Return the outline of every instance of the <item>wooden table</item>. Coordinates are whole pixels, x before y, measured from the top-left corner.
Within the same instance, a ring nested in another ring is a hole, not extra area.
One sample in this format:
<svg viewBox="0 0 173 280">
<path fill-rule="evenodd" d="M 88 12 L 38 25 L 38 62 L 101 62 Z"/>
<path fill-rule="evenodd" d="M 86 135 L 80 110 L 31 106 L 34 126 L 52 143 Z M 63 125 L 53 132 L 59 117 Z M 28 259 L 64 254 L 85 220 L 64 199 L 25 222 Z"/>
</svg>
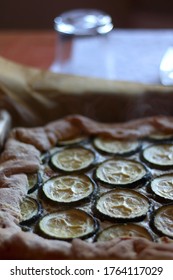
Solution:
<svg viewBox="0 0 173 280">
<path fill-rule="evenodd" d="M 30 66 L 38 67 L 43 69 L 47 69 L 50 65 L 54 59 L 55 47 L 56 35 L 54 31 L 48 31 L 0 31 L 0 56 L 2 56 L 13 61 Z"/>
<path fill-rule="evenodd" d="M 109 51 L 111 56 L 111 60 L 113 64 L 112 75 L 112 79 L 134 81 L 146 83 L 160 83 L 159 76 L 159 66 L 161 58 L 168 47 L 173 44 L 173 30 L 123 30 L 114 30 L 109 37 Z M 42 69 L 48 69 L 55 59 L 55 49 L 57 41 L 57 37 L 55 31 L 43 31 L 0 31 L 0 55 L 16 62 L 30 66 L 38 67 Z M 90 59 L 94 59 L 96 54 L 90 53 Z M 82 57 L 78 58 L 82 60 Z"/>
</svg>

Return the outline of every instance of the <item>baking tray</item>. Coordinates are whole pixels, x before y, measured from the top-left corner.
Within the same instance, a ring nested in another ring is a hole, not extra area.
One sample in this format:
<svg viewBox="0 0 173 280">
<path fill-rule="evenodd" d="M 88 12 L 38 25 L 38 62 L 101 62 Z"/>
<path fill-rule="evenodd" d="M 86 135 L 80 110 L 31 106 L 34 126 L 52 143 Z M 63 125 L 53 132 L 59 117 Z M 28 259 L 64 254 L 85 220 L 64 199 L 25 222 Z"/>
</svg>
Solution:
<svg viewBox="0 0 173 280">
<path fill-rule="evenodd" d="M 12 115 L 13 126 L 34 126 L 43 125 L 49 121 L 71 114 L 81 114 L 102 122 L 122 122 L 131 119 L 160 114 L 167 115 L 172 115 L 173 87 L 168 87 L 157 85 L 147 85 L 127 82 L 103 80 L 66 75 L 54 74 L 48 71 L 44 71 L 19 65 L 10 61 L 0 58 L 0 108 L 6 109 Z"/>
</svg>

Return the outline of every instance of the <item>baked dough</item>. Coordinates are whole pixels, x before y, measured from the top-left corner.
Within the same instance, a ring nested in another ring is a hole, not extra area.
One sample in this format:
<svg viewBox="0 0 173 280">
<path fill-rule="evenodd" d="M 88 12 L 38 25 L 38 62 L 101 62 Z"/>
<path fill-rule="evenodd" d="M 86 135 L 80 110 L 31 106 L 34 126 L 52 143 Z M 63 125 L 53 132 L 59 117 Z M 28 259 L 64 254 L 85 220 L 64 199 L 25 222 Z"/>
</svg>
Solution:
<svg viewBox="0 0 173 280">
<path fill-rule="evenodd" d="M 131 121 L 127 123 L 113 124 L 105 124 L 96 122 L 83 116 L 76 115 L 64 118 L 50 123 L 43 127 L 33 128 L 14 128 L 6 142 L 4 150 L 0 156 L 0 258 L 3 259 L 123 259 L 173 259 L 173 242 L 168 238 L 162 238 L 159 243 L 152 242 L 141 238 L 116 238 L 110 241 L 91 243 L 77 239 L 74 240 L 70 243 L 65 241 L 51 240 L 45 239 L 31 232 L 23 232 L 18 225 L 21 219 L 20 204 L 26 195 L 28 182 L 27 175 L 38 171 L 40 167 L 40 154 L 55 146 L 58 140 L 64 140 L 85 135 L 104 135 L 113 137 L 116 139 L 137 139 L 151 134 L 164 132 L 167 133 L 173 133 L 173 118 L 164 116 L 152 117 Z"/>
</svg>

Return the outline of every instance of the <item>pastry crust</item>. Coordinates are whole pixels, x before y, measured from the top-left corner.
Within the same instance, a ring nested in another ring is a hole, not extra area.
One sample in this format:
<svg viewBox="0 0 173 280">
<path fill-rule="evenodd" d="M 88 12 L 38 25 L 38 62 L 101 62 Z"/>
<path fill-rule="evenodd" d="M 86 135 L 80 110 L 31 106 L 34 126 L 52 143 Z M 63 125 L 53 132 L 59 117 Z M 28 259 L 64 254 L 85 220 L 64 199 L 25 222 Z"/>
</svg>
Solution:
<svg viewBox="0 0 173 280">
<path fill-rule="evenodd" d="M 173 259 L 173 243 L 167 238 L 162 238 L 160 243 L 156 243 L 140 238 L 116 238 L 110 241 L 104 242 L 89 243 L 78 239 L 74 240 L 70 243 L 65 241 L 47 240 L 31 232 L 23 232 L 18 225 L 21 217 L 20 208 L 20 203 L 26 195 L 28 182 L 27 175 L 38 171 L 40 167 L 40 153 L 54 147 L 58 140 L 66 140 L 76 136 L 87 135 L 108 135 L 118 139 L 131 139 L 143 137 L 153 133 L 165 132 L 166 133 L 173 133 L 173 118 L 161 116 L 136 120 L 121 124 L 105 124 L 96 122 L 83 116 L 75 115 L 50 123 L 43 127 L 33 128 L 17 128 L 13 129 L 6 143 L 4 150 L 0 156 L 0 258 L 3 259 Z"/>
</svg>

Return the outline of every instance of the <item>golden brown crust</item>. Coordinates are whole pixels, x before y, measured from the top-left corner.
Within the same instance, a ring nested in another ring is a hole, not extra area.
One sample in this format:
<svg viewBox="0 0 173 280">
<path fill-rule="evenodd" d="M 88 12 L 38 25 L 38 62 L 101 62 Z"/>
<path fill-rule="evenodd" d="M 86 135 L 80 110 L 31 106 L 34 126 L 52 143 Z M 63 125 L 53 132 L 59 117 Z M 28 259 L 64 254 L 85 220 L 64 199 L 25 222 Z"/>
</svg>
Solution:
<svg viewBox="0 0 173 280">
<path fill-rule="evenodd" d="M 141 238 L 128 238 L 130 239 L 117 238 L 107 242 L 89 243 L 77 239 L 70 243 L 64 241 L 50 240 L 43 239 L 43 238 L 32 233 L 26 232 L 25 233 L 18 229 L 14 227 L 8 227 L 4 229 L 0 227 L 0 253 L 1 259 L 62 259 L 89 260 L 93 259 L 101 260 L 106 259 L 127 260 L 151 260 L 156 259 L 160 260 L 165 259 L 173 260 L 173 244 L 159 244 L 151 242 Z"/>
<path fill-rule="evenodd" d="M 45 151 L 49 149 L 56 144 L 58 140 L 64 140 L 83 135 L 108 135 L 113 137 L 117 139 L 141 138 L 157 132 L 173 133 L 173 117 L 168 117 L 162 116 L 143 118 L 137 120 L 133 120 L 125 123 L 107 124 L 109 123 L 99 123 L 86 117 L 79 115 L 72 115 L 62 119 L 49 123 L 43 127 L 29 128 L 17 128 L 12 130 L 11 137 L 23 143 L 33 145 L 37 149 L 41 151 Z"/>
<path fill-rule="evenodd" d="M 26 144 L 30 144 L 32 145 L 39 150 L 46 150 L 50 149 L 51 145 L 46 133 L 45 132 L 44 128 L 38 127 L 36 128 L 31 128 L 33 129 L 27 128 L 29 129 L 21 128 L 17 128 L 12 131 L 12 133 L 11 137 L 13 137 L 17 139 L 17 140 Z"/>
<path fill-rule="evenodd" d="M 173 244 L 158 244 L 147 240 L 143 238 L 117 238 L 107 242 L 99 242 L 95 244 L 89 244 L 80 240 L 74 240 L 73 244 L 74 246 L 74 254 L 76 257 L 76 259 L 108 259 L 131 260 L 138 259 L 136 260 L 149 259 L 173 259 Z"/>
<path fill-rule="evenodd" d="M 8 177 L 4 175 L 1 176 L 0 183 L 0 211 L 8 214 L 12 216 L 11 217 L 15 218 L 17 223 L 19 223 L 21 217 L 20 208 L 20 204 L 23 198 L 26 196 L 27 192 L 27 176 L 24 174 L 20 174 L 18 175 L 13 175 Z"/>
<path fill-rule="evenodd" d="M 136 120 L 121 124 L 101 124 L 82 116 L 75 115 L 50 123 L 47 126 L 30 129 L 24 128 L 15 128 L 6 143 L 4 152 L 0 155 L 0 256 L 4 259 L 100 259 L 173 259 L 173 243 L 162 240 L 162 243 L 156 243 L 145 240 L 141 238 L 117 238 L 111 241 L 105 242 L 88 243 L 80 240 L 74 240 L 70 243 L 61 241 L 51 240 L 47 240 L 35 234 L 28 232 L 22 232 L 18 224 L 20 220 L 20 202 L 26 196 L 28 183 L 26 174 L 35 172 L 39 169 L 40 165 L 39 159 L 40 155 L 40 151 L 46 151 L 56 144 L 58 140 L 69 139 L 76 136 L 87 135 L 109 135 L 118 139 L 135 138 L 143 137 L 155 132 L 160 132 L 164 131 L 167 133 L 173 132 L 173 117 L 167 118 L 162 116 Z"/>
<path fill-rule="evenodd" d="M 173 132 L 173 117 L 166 117 L 162 116 L 143 118 L 135 120 L 132 120 L 128 122 L 124 123 L 109 124 L 105 123 L 99 123 L 88 118 L 81 116 L 77 115 L 75 116 L 71 116 L 67 117 L 67 120 L 74 126 L 80 127 L 81 131 L 85 134 L 98 135 L 108 135 L 118 139 L 141 138 L 157 132 L 162 132 L 169 133 Z M 63 137 L 64 135 L 65 137 L 65 131 L 64 133 Z"/>
<path fill-rule="evenodd" d="M 15 231 L 10 228 L 5 229 L 0 229 L 0 248 L 1 256 L 5 259 L 72 259 L 71 250 L 70 252 L 71 245 L 70 243 L 59 241 L 51 240 L 47 240 L 32 233 L 19 231 L 15 230 Z"/>
<path fill-rule="evenodd" d="M 2 174 L 6 174 L 4 175 L 9 176 L 14 174 L 27 173 L 25 174 L 37 172 L 37 169 L 38 171 L 40 165 L 39 164 L 38 162 L 34 162 L 32 159 L 28 160 L 24 159 L 16 159 L 12 160 L 9 160 L 2 163 L 0 167 L 0 176 L 2 176 Z"/>
<path fill-rule="evenodd" d="M 20 142 L 15 139 L 11 138 L 9 138 L 6 143 L 4 152 L 1 155 L 0 160 L 0 164 L 6 161 L 13 160 L 24 159 L 28 160 L 32 160 L 36 162 L 39 162 L 40 153 L 33 145 Z"/>
</svg>

